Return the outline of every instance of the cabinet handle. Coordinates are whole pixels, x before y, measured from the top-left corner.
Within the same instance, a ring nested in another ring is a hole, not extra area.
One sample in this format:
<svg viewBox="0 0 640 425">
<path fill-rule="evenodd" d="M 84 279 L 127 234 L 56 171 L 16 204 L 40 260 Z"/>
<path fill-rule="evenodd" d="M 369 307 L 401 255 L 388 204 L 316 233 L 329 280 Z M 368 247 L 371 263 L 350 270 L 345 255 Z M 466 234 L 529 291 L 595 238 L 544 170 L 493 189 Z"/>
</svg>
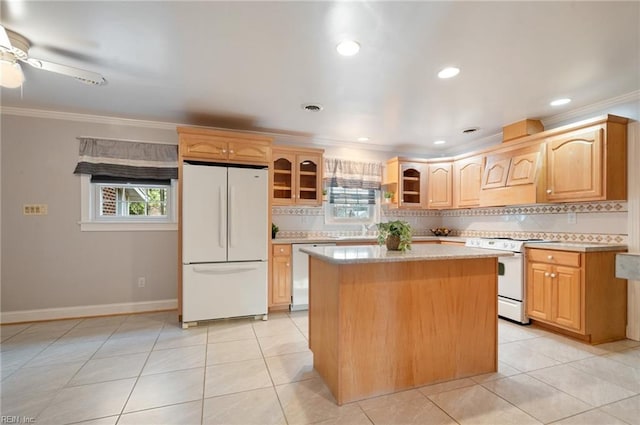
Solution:
<svg viewBox="0 0 640 425">
<path fill-rule="evenodd" d="M 226 149 L 222 149 L 222 153 L 226 153 L 228 151 Z"/>
<path fill-rule="evenodd" d="M 553 256 L 552 255 L 548 255 L 547 259 L 549 260 L 553 260 Z"/>
<path fill-rule="evenodd" d="M 230 150 L 229 151 L 230 154 L 234 154 L 234 150 L 232 149 Z"/>
<path fill-rule="evenodd" d="M 286 267 L 289 267 L 290 265 L 290 263 L 286 263 Z"/>
<path fill-rule="evenodd" d="M 557 277 L 556 276 L 556 274 L 555 273 L 551 273 L 550 277 L 553 278 Z"/>
<path fill-rule="evenodd" d="M 549 277 L 550 275 L 550 273 L 549 272 L 545 272 L 544 276 L 545 274 L 545 277 Z"/>
<path fill-rule="evenodd" d="M 552 194 L 553 190 L 552 192 L 552 189 L 547 189 L 546 192 L 548 194 Z"/>
<path fill-rule="evenodd" d="M 284 250 L 283 248 L 280 248 L 280 251 L 281 253 L 285 251 Z"/>
</svg>

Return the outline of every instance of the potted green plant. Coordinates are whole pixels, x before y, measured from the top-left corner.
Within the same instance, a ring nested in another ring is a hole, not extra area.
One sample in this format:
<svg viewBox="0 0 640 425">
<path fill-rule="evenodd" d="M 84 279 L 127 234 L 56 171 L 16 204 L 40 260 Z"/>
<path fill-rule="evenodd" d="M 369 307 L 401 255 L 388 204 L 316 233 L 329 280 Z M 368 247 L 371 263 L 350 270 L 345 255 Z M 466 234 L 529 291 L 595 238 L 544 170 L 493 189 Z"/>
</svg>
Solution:
<svg viewBox="0 0 640 425">
<path fill-rule="evenodd" d="M 273 223 L 272 224 L 272 239 L 275 239 L 277 234 L 279 230 L 279 227 Z"/>
<path fill-rule="evenodd" d="M 322 199 L 323 201 L 327 201 L 327 189 L 325 188 L 326 189 L 322 189 Z"/>
<path fill-rule="evenodd" d="M 411 243 L 412 229 L 408 222 L 397 220 L 383 223 L 377 223 L 378 233 L 378 241 L 379 245 L 386 244 L 388 250 L 393 250 L 406 251 L 407 249 L 411 249 Z"/>
<path fill-rule="evenodd" d="M 386 203 L 390 203 L 394 195 L 394 192 L 390 191 L 385 191 L 383 194 L 383 195 L 385 202 Z"/>
</svg>

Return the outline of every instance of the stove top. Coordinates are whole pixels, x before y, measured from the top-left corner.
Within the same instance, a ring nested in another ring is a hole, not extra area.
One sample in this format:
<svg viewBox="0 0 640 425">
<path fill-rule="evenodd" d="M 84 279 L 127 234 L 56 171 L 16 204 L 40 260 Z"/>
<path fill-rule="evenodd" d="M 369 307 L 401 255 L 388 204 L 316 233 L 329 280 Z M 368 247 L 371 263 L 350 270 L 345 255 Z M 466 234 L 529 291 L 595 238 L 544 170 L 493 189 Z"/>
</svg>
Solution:
<svg viewBox="0 0 640 425">
<path fill-rule="evenodd" d="M 468 238 L 464 246 L 472 247 L 516 252 L 522 252 L 526 243 L 545 242 L 550 242 L 542 239 L 522 239 L 498 237 L 500 238 Z"/>
</svg>

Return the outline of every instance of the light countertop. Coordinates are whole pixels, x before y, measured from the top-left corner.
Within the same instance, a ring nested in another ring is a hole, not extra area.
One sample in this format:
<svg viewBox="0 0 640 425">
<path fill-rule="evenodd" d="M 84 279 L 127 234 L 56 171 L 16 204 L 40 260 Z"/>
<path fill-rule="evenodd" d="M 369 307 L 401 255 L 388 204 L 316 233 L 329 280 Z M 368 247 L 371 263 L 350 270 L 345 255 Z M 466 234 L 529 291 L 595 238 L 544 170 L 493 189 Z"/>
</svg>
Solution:
<svg viewBox="0 0 640 425">
<path fill-rule="evenodd" d="M 640 280 L 640 253 L 621 253 L 616 255 L 616 277 L 621 278 L 633 280 Z"/>
<path fill-rule="evenodd" d="M 627 245 L 615 244 L 585 243 L 554 242 L 547 243 L 532 243 L 524 245 L 528 248 L 532 248 L 556 250 L 583 252 L 619 251 L 623 251 L 627 249 Z"/>
<path fill-rule="evenodd" d="M 343 242 L 354 243 L 377 243 L 377 237 L 373 236 L 368 236 L 347 236 L 325 237 L 321 236 L 304 238 L 277 238 L 271 240 L 273 244 L 302 244 L 311 243 L 309 244 L 318 243 L 339 243 Z M 447 237 L 427 236 L 412 236 L 412 242 L 444 241 L 459 242 L 465 242 L 467 238 L 451 236 Z"/>
<path fill-rule="evenodd" d="M 486 258 L 504 256 L 513 256 L 510 252 L 473 248 L 449 245 L 429 244 L 414 244 L 410 250 L 404 252 L 396 251 L 389 251 L 383 246 L 374 245 L 334 246 L 327 246 L 304 248 L 301 251 L 321 260 L 336 264 L 345 264 L 391 262 L 421 261 L 461 259 Z"/>
</svg>

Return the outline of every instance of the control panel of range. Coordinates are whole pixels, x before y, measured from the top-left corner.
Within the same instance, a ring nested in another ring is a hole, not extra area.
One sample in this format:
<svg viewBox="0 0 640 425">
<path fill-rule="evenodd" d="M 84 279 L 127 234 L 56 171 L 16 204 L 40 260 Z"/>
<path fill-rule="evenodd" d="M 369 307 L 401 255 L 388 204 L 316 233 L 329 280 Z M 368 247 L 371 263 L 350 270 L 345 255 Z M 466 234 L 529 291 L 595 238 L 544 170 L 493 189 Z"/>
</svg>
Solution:
<svg viewBox="0 0 640 425">
<path fill-rule="evenodd" d="M 479 248 L 499 250 L 515 252 L 522 252 L 524 245 L 527 241 L 504 239 L 496 239 L 474 238 L 468 238 L 464 246 Z"/>
</svg>

